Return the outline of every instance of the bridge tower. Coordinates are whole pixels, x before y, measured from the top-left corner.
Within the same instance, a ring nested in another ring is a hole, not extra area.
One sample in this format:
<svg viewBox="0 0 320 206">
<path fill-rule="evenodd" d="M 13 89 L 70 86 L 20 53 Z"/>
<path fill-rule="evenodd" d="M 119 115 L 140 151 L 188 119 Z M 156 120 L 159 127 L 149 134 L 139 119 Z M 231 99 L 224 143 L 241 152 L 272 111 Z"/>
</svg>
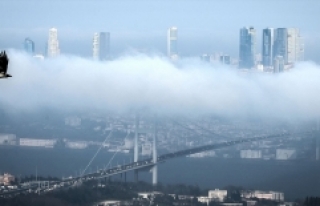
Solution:
<svg viewBox="0 0 320 206">
<path fill-rule="evenodd" d="M 135 130 L 134 145 L 134 162 L 137 162 L 138 160 L 138 138 L 139 122 L 139 118 L 138 114 L 136 114 L 135 119 Z M 138 181 L 138 170 L 134 170 L 134 178 L 137 183 Z"/>
<path fill-rule="evenodd" d="M 320 121 L 318 117 L 317 121 L 316 130 L 314 134 L 315 134 L 314 138 L 315 136 L 316 152 L 315 158 L 317 162 L 318 161 L 320 160 L 320 140 L 319 142 L 320 134 Z"/>
<path fill-rule="evenodd" d="M 153 154 L 153 161 L 154 165 L 152 169 L 152 183 L 154 186 L 157 185 L 157 176 L 158 178 L 157 171 L 157 143 L 156 145 L 157 139 L 157 120 L 155 119 L 153 135 L 153 150 L 152 148 Z"/>
</svg>

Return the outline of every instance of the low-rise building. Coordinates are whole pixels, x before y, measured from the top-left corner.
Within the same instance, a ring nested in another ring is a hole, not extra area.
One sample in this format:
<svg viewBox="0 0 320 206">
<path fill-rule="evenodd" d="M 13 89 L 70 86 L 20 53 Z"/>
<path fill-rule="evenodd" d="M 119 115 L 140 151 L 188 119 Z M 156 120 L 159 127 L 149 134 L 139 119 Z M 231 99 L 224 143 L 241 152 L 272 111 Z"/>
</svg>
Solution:
<svg viewBox="0 0 320 206">
<path fill-rule="evenodd" d="M 265 191 L 255 190 L 253 191 L 242 191 L 241 194 L 242 197 L 248 199 L 252 198 L 263 199 L 271 200 L 279 202 L 283 202 L 284 200 L 284 193 L 280 192 L 272 191 Z"/>
<path fill-rule="evenodd" d="M 215 201 L 223 202 L 224 200 L 227 196 L 227 190 L 222 190 L 217 189 L 213 190 L 209 190 L 208 193 L 208 197 Z"/>
<path fill-rule="evenodd" d="M 3 185 L 10 185 L 11 183 L 11 182 L 15 181 L 15 177 L 12 175 L 8 173 L 4 173 L 4 175 L 0 175 L 0 184 Z"/>
<path fill-rule="evenodd" d="M 15 145 L 17 144 L 17 140 L 16 135 L 12 134 L 0 134 L 0 145 Z"/>
<path fill-rule="evenodd" d="M 19 145 L 22 146 L 39 147 L 52 148 L 56 145 L 57 141 L 58 140 L 52 139 L 40 139 L 24 138 L 20 138 L 19 141 Z"/>
<path fill-rule="evenodd" d="M 72 149 L 84 149 L 88 147 L 88 143 L 84 141 L 67 141 L 65 144 L 66 147 Z"/>
<path fill-rule="evenodd" d="M 258 159 L 262 157 L 261 152 L 261 150 L 241 150 L 240 153 L 240 157 L 243 158 Z"/>
<path fill-rule="evenodd" d="M 279 160 L 284 160 L 295 159 L 296 157 L 296 150 L 294 149 L 277 149 L 276 152 L 276 159 Z"/>
</svg>

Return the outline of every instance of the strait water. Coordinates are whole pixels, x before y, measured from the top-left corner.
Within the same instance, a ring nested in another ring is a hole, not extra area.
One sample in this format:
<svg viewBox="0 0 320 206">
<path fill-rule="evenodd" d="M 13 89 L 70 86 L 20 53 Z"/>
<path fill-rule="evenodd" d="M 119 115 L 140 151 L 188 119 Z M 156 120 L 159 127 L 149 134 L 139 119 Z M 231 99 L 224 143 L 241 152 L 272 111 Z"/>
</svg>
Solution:
<svg viewBox="0 0 320 206">
<path fill-rule="evenodd" d="M 320 164 L 312 161 L 287 161 L 281 162 L 277 161 L 229 159 L 207 158 L 183 158 L 174 159 L 158 165 L 158 181 L 165 184 L 171 184 L 180 183 L 196 185 L 206 189 L 222 188 L 229 185 L 240 186 L 249 189 L 272 190 L 285 192 L 285 199 L 302 198 L 313 195 L 320 195 Z M 38 175 L 63 177 L 79 175 L 80 170 L 84 169 L 96 151 L 96 149 L 75 150 L 65 149 L 43 149 L 12 147 L 0 147 L 0 172 L 8 172 L 17 176 L 22 175 L 35 175 L 37 169 Z M 101 150 L 86 172 L 94 171 L 107 165 L 114 153 Z M 133 158 L 133 154 L 122 154 L 118 153 L 114 158 L 112 162 L 112 166 L 130 162 Z M 151 173 L 145 171 L 139 173 L 139 179 L 144 181 L 151 182 Z M 133 180 L 133 172 L 128 172 L 127 177 L 128 182 Z M 121 179 L 120 174 L 114 177 L 114 179 Z"/>
</svg>

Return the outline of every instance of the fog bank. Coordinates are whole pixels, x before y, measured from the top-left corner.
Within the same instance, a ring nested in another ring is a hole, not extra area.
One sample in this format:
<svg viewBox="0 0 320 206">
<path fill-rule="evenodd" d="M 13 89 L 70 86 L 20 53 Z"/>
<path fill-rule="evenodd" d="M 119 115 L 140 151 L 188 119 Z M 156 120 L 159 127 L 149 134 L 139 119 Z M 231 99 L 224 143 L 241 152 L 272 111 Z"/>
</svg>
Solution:
<svg viewBox="0 0 320 206">
<path fill-rule="evenodd" d="M 8 73 L 13 75 L 12 79 L 0 79 L 0 103 L 17 111 L 34 111 L 43 107 L 66 110 L 94 110 L 104 112 L 120 112 L 136 110 L 146 110 L 160 114 L 211 114 L 223 117 L 249 117 L 286 119 L 312 119 L 320 116 L 320 66 L 310 62 L 299 63 L 293 70 L 279 74 L 252 72 L 239 72 L 239 70 L 218 64 L 214 65 L 207 64 L 195 59 L 187 59 L 172 63 L 164 57 L 155 55 L 132 54 L 107 62 L 100 62 L 73 56 L 61 56 L 57 58 L 41 60 L 33 58 L 22 52 L 14 50 L 9 50 L 8 55 L 10 59 Z"/>
</svg>

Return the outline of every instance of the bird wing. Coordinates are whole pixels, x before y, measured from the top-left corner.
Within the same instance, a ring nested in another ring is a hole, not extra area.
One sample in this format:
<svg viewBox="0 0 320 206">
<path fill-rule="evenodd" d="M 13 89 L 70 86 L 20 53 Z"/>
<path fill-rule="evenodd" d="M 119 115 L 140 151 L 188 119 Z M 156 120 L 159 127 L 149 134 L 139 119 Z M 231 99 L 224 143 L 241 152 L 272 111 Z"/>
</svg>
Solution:
<svg viewBox="0 0 320 206">
<path fill-rule="evenodd" d="M 5 73 L 6 75 L 7 71 L 8 65 L 9 60 L 7 56 L 5 51 L 2 51 L 0 54 L 0 71 L 1 73 Z"/>
</svg>

